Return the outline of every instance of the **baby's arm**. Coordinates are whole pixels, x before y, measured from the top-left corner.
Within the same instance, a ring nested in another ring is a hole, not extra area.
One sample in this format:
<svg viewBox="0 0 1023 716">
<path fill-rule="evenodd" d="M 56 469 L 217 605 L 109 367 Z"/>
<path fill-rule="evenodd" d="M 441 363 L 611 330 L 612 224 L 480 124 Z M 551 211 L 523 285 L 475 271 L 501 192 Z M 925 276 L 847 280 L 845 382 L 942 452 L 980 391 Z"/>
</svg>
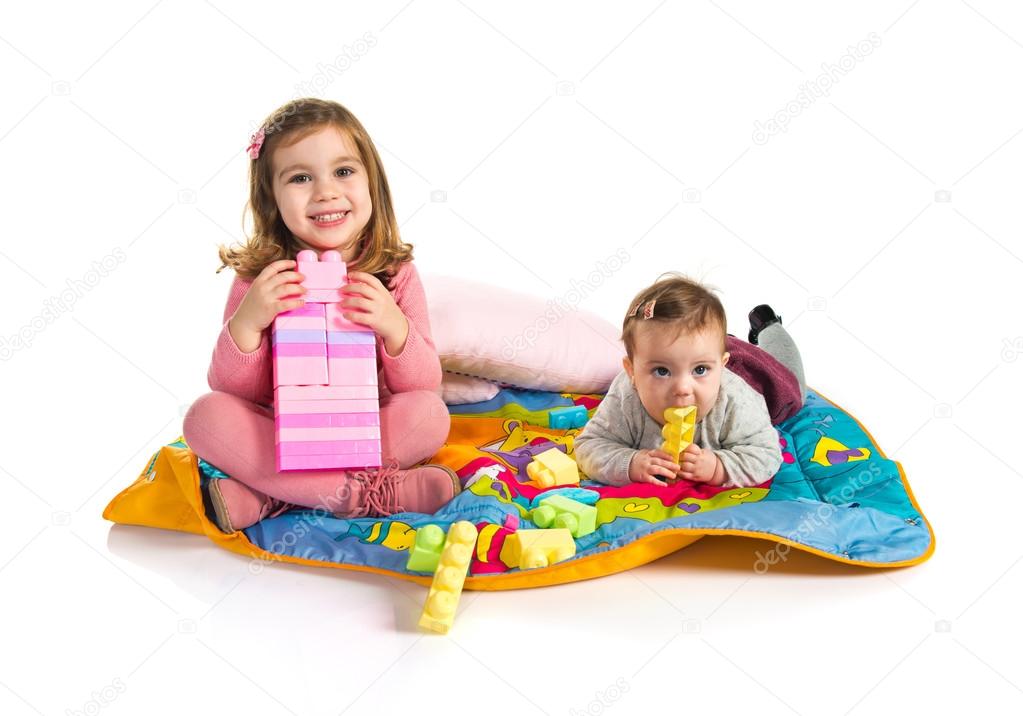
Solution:
<svg viewBox="0 0 1023 716">
<path fill-rule="evenodd" d="M 713 451 L 724 468 L 724 487 L 750 487 L 766 481 L 775 475 L 782 463 L 782 458 L 778 435 L 773 425 L 763 396 L 745 384 L 749 393 L 734 401 L 723 425 L 719 440 L 723 448 Z"/>
<path fill-rule="evenodd" d="M 606 484 L 619 486 L 630 484 L 629 468 L 631 460 L 638 450 L 633 447 L 635 438 L 623 402 L 619 381 L 616 380 L 574 442 L 574 456 L 580 468 L 589 478 Z"/>
</svg>

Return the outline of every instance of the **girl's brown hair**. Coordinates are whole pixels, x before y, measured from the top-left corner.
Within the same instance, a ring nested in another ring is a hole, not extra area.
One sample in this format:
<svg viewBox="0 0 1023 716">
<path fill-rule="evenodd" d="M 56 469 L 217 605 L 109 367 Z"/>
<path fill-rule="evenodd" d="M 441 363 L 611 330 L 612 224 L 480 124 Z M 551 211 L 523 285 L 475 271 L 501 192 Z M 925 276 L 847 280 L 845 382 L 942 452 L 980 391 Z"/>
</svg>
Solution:
<svg viewBox="0 0 1023 716">
<path fill-rule="evenodd" d="M 388 184 L 380 157 L 370 137 L 358 119 L 339 103 L 315 98 L 301 98 L 287 103 L 268 116 L 262 126 L 265 136 L 257 158 L 250 161 L 249 176 L 249 200 L 244 211 L 252 211 L 253 231 L 244 245 L 218 247 L 222 264 L 218 271 L 231 266 L 241 278 L 254 279 L 268 264 L 281 259 L 294 259 L 301 248 L 283 221 L 274 197 L 271 157 L 278 146 L 289 146 L 324 127 L 335 127 L 349 137 L 356 147 L 366 170 L 372 206 L 372 215 L 357 242 L 356 260 L 347 268 L 373 274 L 386 285 L 401 263 L 412 260 L 412 245 L 401 241 Z"/>
<path fill-rule="evenodd" d="M 639 292 L 630 304 L 630 308 L 624 320 L 621 339 L 625 345 L 629 361 L 633 360 L 636 328 L 641 324 L 646 325 L 652 322 L 660 326 L 671 326 L 676 328 L 675 339 L 683 333 L 699 332 L 710 327 L 720 327 L 722 348 L 725 352 L 725 336 L 727 332 L 726 316 L 721 302 L 711 289 L 677 272 L 668 272 L 661 275 L 655 283 Z"/>
</svg>

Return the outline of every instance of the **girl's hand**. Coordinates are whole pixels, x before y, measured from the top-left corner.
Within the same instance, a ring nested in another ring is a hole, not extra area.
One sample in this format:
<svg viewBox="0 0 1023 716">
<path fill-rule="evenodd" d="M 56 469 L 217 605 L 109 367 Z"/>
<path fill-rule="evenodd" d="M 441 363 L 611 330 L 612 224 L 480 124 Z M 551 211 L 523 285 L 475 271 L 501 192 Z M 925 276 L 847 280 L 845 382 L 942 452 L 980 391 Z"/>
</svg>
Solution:
<svg viewBox="0 0 1023 716">
<path fill-rule="evenodd" d="M 342 287 L 342 315 L 347 319 L 370 328 L 384 339 L 386 344 L 404 344 L 408 329 L 408 321 L 388 289 L 373 274 L 355 271 L 348 273 L 349 282 Z"/>
<path fill-rule="evenodd" d="M 662 476 L 670 480 L 674 479 L 680 468 L 678 464 L 673 462 L 668 454 L 660 450 L 639 450 L 633 455 L 629 468 L 629 476 L 631 481 L 636 482 L 654 484 L 664 487 L 668 484 L 663 480 L 657 478 Z"/>
<path fill-rule="evenodd" d="M 707 483 L 718 486 L 724 482 L 724 470 L 719 458 L 712 450 L 704 450 L 695 444 L 690 444 L 681 455 L 681 469 L 679 477 L 696 482 Z"/>
<path fill-rule="evenodd" d="M 267 265 L 256 278 L 242 300 L 231 319 L 231 329 L 245 335 L 258 334 L 270 326 L 277 314 L 303 306 L 305 302 L 301 296 L 306 293 L 306 289 L 299 284 L 305 277 L 295 271 L 298 262 L 291 260 L 279 260 Z"/>
</svg>

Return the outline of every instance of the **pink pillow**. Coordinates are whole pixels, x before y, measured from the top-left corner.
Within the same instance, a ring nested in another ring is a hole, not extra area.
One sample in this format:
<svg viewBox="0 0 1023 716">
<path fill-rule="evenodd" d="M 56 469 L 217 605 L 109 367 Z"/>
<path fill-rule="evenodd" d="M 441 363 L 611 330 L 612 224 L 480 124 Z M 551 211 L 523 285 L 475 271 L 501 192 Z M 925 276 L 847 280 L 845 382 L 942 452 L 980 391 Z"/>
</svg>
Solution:
<svg viewBox="0 0 1023 716">
<path fill-rule="evenodd" d="M 465 404 L 488 401 L 495 397 L 499 391 L 498 385 L 490 381 L 475 377 L 444 371 L 442 375 L 442 379 L 440 395 L 445 404 L 450 405 Z"/>
<path fill-rule="evenodd" d="M 625 351 L 620 339 L 620 329 L 594 314 L 565 304 L 466 279 L 439 275 L 421 274 L 428 305 L 431 329 L 444 370 L 481 378 L 507 386 L 539 390 L 585 393 L 605 393 L 616 375 L 621 371 Z"/>
</svg>

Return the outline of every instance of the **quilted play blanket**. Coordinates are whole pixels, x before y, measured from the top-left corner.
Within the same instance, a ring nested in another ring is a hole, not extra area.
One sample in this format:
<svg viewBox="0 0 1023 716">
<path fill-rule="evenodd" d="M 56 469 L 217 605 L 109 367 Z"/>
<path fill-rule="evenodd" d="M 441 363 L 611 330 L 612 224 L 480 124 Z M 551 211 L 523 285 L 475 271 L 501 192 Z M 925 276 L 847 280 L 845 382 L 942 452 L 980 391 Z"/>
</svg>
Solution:
<svg viewBox="0 0 1023 716">
<path fill-rule="evenodd" d="M 464 491 L 435 515 L 404 513 L 385 518 L 339 519 L 320 510 L 293 510 L 228 536 L 218 531 L 203 506 L 201 483 L 227 476 L 198 457 L 180 440 L 157 450 L 136 480 L 109 503 L 103 516 L 115 522 L 201 533 L 225 548 L 263 561 L 283 561 L 380 573 L 429 585 L 432 576 L 404 568 L 418 528 L 436 523 L 445 530 L 455 520 L 470 520 L 481 530 L 466 588 L 492 590 L 541 586 L 606 575 L 644 564 L 711 534 L 745 535 L 779 543 L 753 568 L 761 571 L 795 547 L 833 560 L 868 567 L 897 567 L 921 563 L 933 553 L 934 537 L 913 496 L 900 464 L 887 458 L 857 419 L 812 390 L 800 412 L 776 426 L 785 462 L 773 479 L 754 488 L 721 488 L 682 482 L 667 488 L 644 484 L 611 487 L 585 480 L 577 487 L 540 490 L 525 483 L 525 467 L 534 455 L 560 443 L 572 456 L 574 439 L 581 429 L 559 430 L 547 427 L 550 409 L 582 405 L 591 415 L 603 396 L 504 388 L 488 402 L 450 407 L 452 426 L 448 441 L 430 461 L 451 466 L 461 478 Z M 577 540 L 574 558 L 542 568 L 526 570 L 510 567 L 500 559 L 509 514 L 518 518 L 520 530 L 534 527 L 528 516 L 540 493 L 554 490 L 597 506 L 597 530 Z"/>
</svg>

